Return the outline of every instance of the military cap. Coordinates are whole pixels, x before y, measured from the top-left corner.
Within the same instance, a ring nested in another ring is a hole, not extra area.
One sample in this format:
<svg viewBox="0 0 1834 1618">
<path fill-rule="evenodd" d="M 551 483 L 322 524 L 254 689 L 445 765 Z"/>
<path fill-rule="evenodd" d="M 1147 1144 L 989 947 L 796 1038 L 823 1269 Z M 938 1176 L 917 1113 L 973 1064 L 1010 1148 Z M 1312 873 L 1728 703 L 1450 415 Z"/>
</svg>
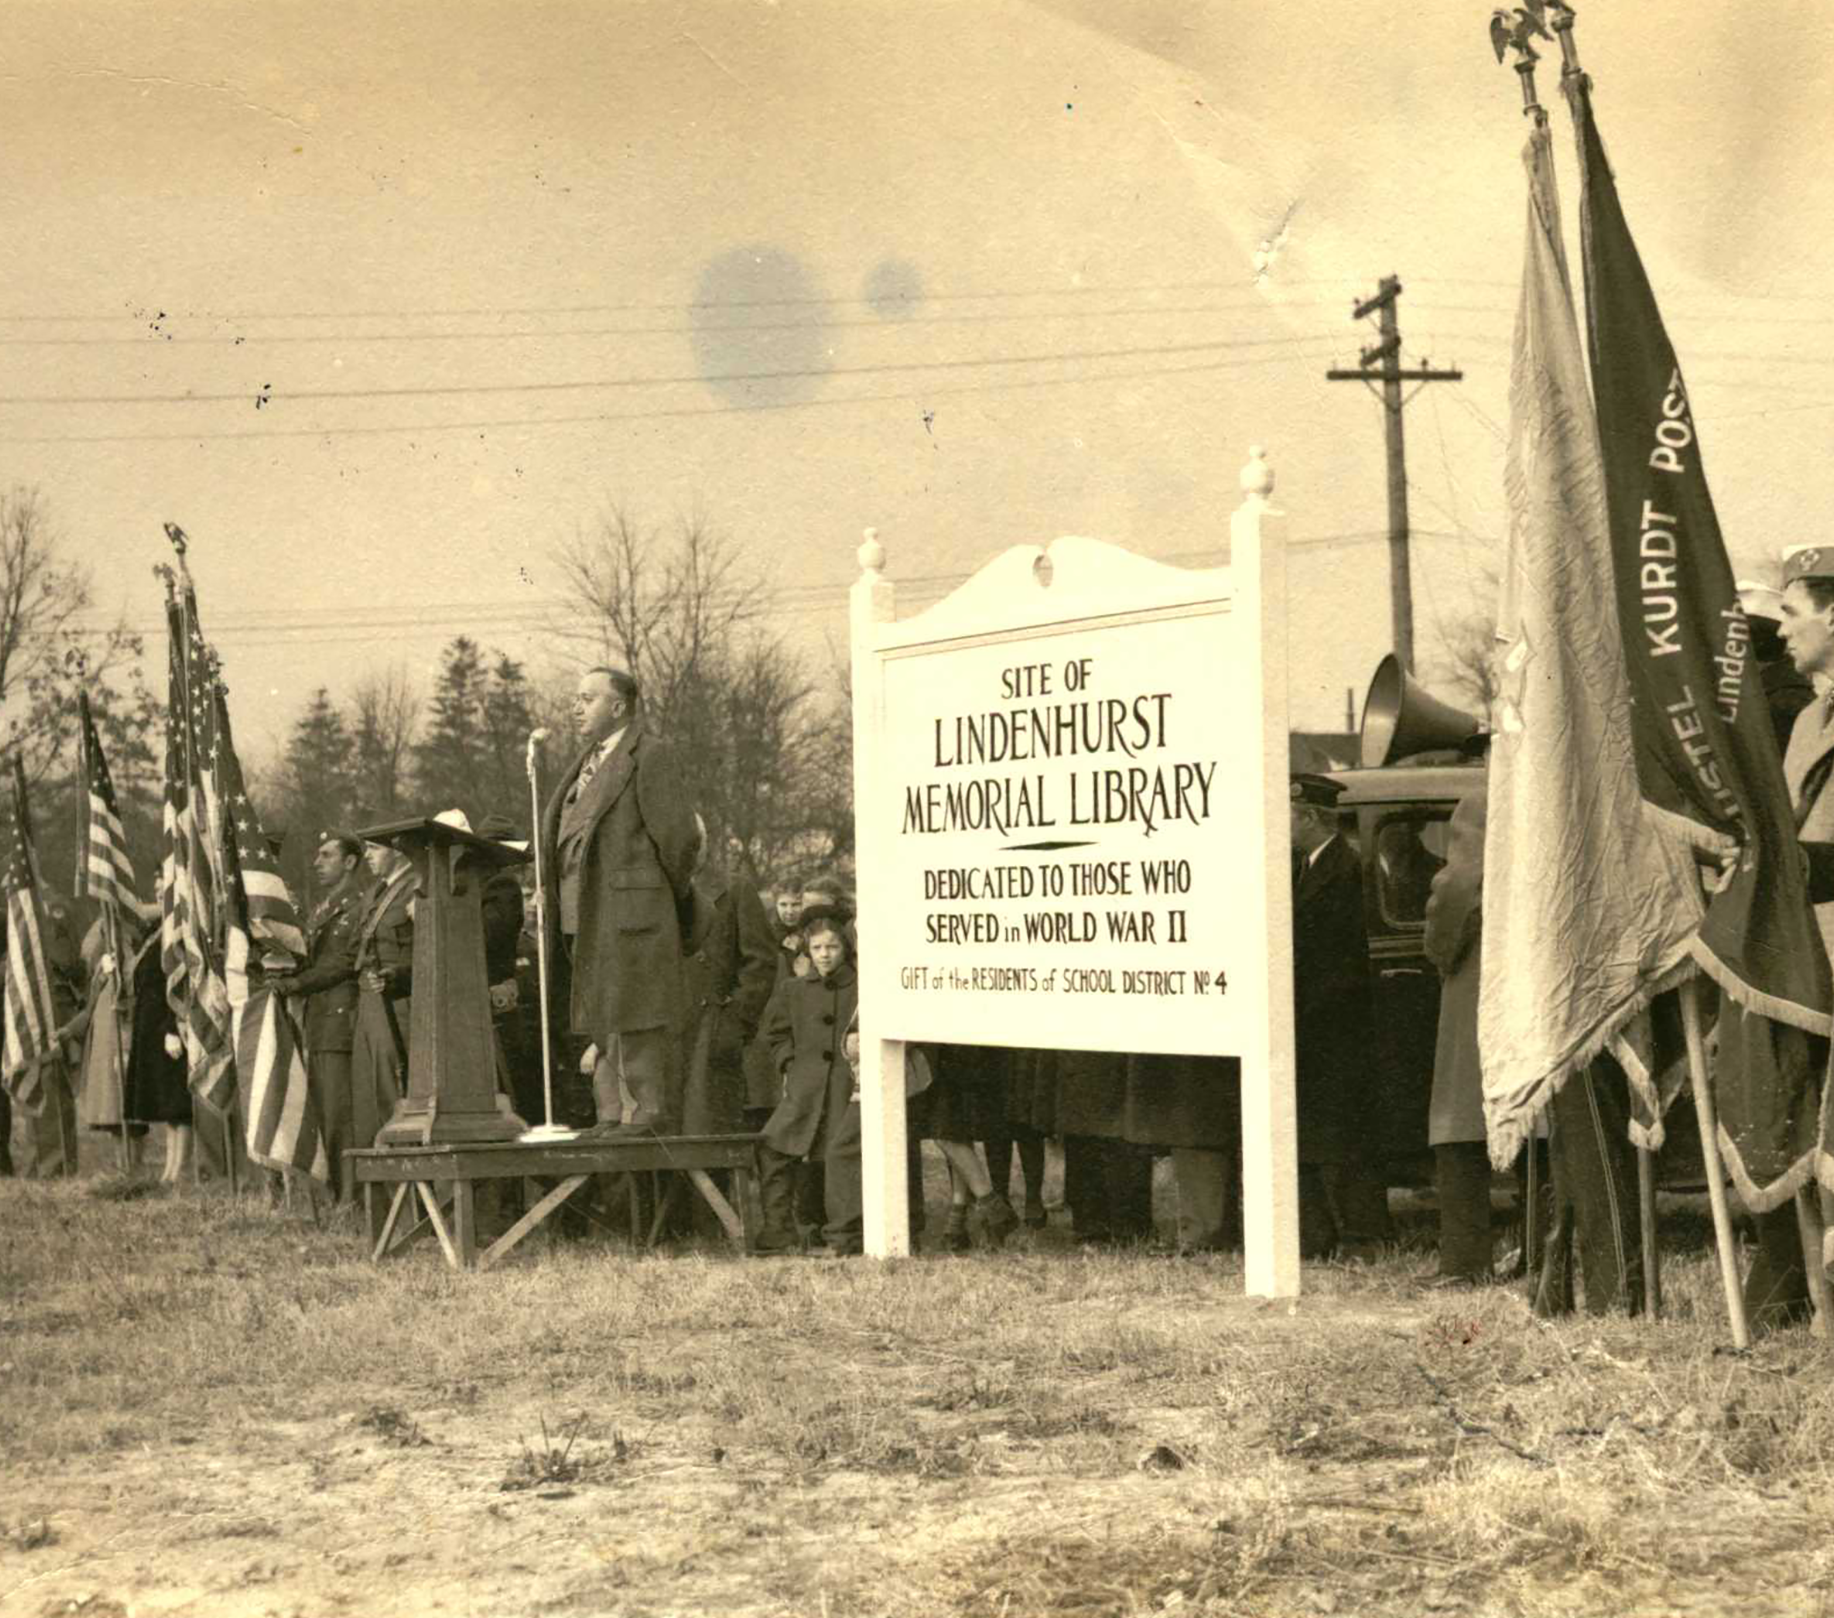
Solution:
<svg viewBox="0 0 1834 1618">
<path fill-rule="evenodd" d="M 1781 590 L 1755 580 L 1741 579 L 1735 583 L 1741 609 L 1747 618 L 1762 618 L 1781 623 Z"/>
<path fill-rule="evenodd" d="M 1817 579 L 1834 581 L 1834 543 L 1826 546 L 1814 545 L 1797 545 L 1785 549 L 1782 556 L 1783 587 L 1799 579 Z"/>
<path fill-rule="evenodd" d="M 1290 794 L 1293 805 L 1329 809 L 1334 808 L 1344 789 L 1342 784 L 1323 776 L 1297 772 L 1290 777 Z"/>
</svg>

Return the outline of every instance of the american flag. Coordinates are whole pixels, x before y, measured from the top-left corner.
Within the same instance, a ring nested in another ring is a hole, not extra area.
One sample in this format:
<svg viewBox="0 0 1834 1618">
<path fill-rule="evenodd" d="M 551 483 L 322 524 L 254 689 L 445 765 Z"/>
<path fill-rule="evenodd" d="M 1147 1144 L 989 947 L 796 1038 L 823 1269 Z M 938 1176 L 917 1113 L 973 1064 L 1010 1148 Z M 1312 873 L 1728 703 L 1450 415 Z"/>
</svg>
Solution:
<svg viewBox="0 0 1834 1618">
<path fill-rule="evenodd" d="M 87 831 L 77 860 L 73 892 L 78 897 L 90 896 L 102 904 L 137 915 L 141 913 L 134 870 L 128 852 L 116 796 L 86 693 L 79 693 L 80 727 L 79 738 L 87 800 Z"/>
<path fill-rule="evenodd" d="M 221 1115 L 231 1111 L 235 1096 L 231 1015 L 218 940 L 222 934 L 222 844 L 213 836 L 216 709 L 208 653 L 198 627 L 194 592 L 187 578 L 179 594 L 168 602 L 169 690 L 161 891 L 161 953 L 168 995 L 185 1047 L 193 1095 Z"/>
<path fill-rule="evenodd" d="M 4 878 L 7 933 L 6 974 L 4 989 L 4 1054 L 0 1072 L 14 1100 L 26 1108 L 37 1108 L 42 1098 L 41 1060 L 52 1050 L 55 1026 L 45 943 L 45 914 L 38 886 L 22 761 L 16 752 L 12 758 L 13 818 Z"/>
<path fill-rule="evenodd" d="M 220 683 L 213 694 L 216 755 L 215 782 L 222 796 L 220 820 L 227 838 L 224 851 L 227 985 L 235 1023 L 235 1065 L 247 1091 L 246 1139 L 250 1159 L 266 1167 L 304 1172 L 325 1183 L 330 1177 L 319 1112 L 309 1088 L 304 1038 L 293 1010 L 268 984 L 269 975 L 294 971 L 307 952 L 295 902 L 273 858 L 233 745 L 225 696 Z"/>
<path fill-rule="evenodd" d="M 292 894 L 280 873 L 247 790 L 243 772 L 234 749 L 224 691 L 219 683 L 214 691 L 215 781 L 221 795 L 219 821 L 225 835 L 226 869 L 230 879 L 229 926 L 242 925 L 252 941 L 287 957 L 283 970 L 293 970 L 306 953 L 304 933 Z"/>
</svg>

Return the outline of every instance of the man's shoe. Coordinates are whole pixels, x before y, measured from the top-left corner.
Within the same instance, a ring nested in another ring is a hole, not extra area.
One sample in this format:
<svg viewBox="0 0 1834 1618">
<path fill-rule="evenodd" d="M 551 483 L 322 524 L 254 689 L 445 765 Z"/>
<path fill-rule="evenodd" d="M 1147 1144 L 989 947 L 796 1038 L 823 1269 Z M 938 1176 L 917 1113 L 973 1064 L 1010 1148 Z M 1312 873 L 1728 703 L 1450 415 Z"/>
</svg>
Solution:
<svg viewBox="0 0 1834 1618">
<path fill-rule="evenodd" d="M 780 1256 L 796 1254 L 802 1250 L 802 1245 L 794 1231 L 767 1228 L 754 1239 L 751 1250 L 756 1256 Z"/>
<path fill-rule="evenodd" d="M 1044 1229 L 1048 1223 L 1048 1214 L 1041 1200 L 1027 1198 L 1022 1221 L 1028 1229 Z"/>
<path fill-rule="evenodd" d="M 628 1138 L 635 1137 L 656 1138 L 671 1135 L 678 1132 L 673 1123 L 655 1114 L 649 1114 L 640 1110 L 609 1133 L 612 1138 Z"/>
<path fill-rule="evenodd" d="M 990 1246 L 999 1247 L 1012 1232 L 1019 1228 L 1020 1221 L 1004 1194 L 995 1191 L 976 1199 L 975 1206 Z"/>
<path fill-rule="evenodd" d="M 967 1219 L 967 1208 L 965 1204 L 952 1204 L 944 1231 L 943 1248 L 950 1253 L 964 1253 L 970 1250 L 971 1244 Z"/>
<path fill-rule="evenodd" d="M 623 1127 L 619 1122 L 609 1121 L 599 1122 L 580 1130 L 576 1138 L 580 1141 L 589 1141 L 602 1140 L 617 1135 Z"/>
</svg>

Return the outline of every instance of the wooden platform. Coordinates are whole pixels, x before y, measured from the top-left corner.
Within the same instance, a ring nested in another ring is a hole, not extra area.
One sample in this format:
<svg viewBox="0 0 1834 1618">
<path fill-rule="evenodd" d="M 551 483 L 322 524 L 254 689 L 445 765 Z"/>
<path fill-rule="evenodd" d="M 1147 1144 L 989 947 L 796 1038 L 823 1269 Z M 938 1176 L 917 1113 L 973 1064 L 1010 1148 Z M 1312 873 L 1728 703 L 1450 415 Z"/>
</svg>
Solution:
<svg viewBox="0 0 1834 1618">
<path fill-rule="evenodd" d="M 581 1139 L 557 1144 L 510 1142 L 374 1148 L 349 1152 L 357 1184 L 362 1184 L 372 1260 L 377 1262 L 432 1233 L 452 1268 L 489 1268 L 547 1219 L 593 1175 L 675 1172 L 685 1175 L 741 1250 L 745 1247 L 758 1134 Z M 528 1210 L 487 1248 L 477 1248 L 475 1190 L 478 1181 L 517 1180 L 524 1182 Z M 707 1174 L 714 1169 L 731 1171 L 735 1196 L 730 1203 Z M 655 1242 L 670 1200 L 659 1194 L 646 1239 Z M 633 1217 L 639 1203 L 632 1180 Z"/>
</svg>

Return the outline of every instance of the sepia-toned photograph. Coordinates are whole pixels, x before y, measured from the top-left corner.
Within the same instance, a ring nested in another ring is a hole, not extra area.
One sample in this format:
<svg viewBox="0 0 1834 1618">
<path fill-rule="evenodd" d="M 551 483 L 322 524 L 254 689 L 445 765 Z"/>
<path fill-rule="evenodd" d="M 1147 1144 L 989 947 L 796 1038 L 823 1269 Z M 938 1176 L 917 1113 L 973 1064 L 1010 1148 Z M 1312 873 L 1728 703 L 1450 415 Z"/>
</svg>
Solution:
<svg viewBox="0 0 1834 1618">
<path fill-rule="evenodd" d="M 1384 10 L 1307 0 L 386 0 L 336 7 L 201 0 L 16 0 L 8 6 L 0 289 L 0 1618 L 679 1618 L 1825 1617 L 1834 1611 L 1834 349 L 1834 21 L 1808 0 L 1757 9 L 1434 0 Z"/>
</svg>

